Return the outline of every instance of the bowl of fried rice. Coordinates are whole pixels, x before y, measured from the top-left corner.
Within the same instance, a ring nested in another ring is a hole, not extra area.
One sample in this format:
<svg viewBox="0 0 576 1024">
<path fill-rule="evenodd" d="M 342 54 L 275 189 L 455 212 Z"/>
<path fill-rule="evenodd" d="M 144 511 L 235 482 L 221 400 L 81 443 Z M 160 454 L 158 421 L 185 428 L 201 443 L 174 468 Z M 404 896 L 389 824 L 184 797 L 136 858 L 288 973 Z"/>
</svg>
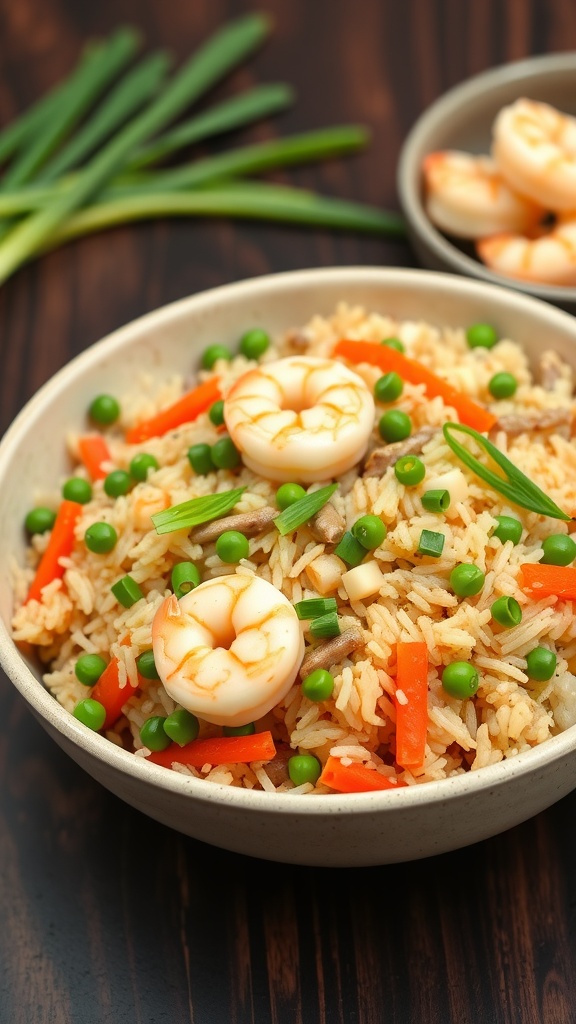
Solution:
<svg viewBox="0 0 576 1024">
<path fill-rule="evenodd" d="M 576 763 L 576 544 L 571 535 L 576 508 L 576 442 L 573 435 L 576 326 L 569 315 L 515 291 L 439 273 L 398 269 L 338 268 L 271 275 L 195 295 L 145 316 L 92 346 L 57 373 L 28 403 L 0 442 L 0 499 L 4 572 L 0 588 L 1 665 L 38 720 L 71 758 L 117 796 L 158 821 L 212 845 L 264 859 L 310 865 L 363 866 L 427 857 L 483 840 L 534 815 L 571 791 Z"/>
</svg>

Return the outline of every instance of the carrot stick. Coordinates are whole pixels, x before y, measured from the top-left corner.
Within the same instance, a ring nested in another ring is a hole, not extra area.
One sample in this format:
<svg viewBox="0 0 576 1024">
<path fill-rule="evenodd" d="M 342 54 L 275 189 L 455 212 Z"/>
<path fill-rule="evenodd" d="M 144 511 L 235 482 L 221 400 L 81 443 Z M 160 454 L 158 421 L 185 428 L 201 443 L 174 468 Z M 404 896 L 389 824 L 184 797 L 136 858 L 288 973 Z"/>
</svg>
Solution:
<svg viewBox="0 0 576 1024">
<path fill-rule="evenodd" d="M 269 761 L 275 756 L 276 750 L 270 731 L 244 736 L 216 737 L 195 740 L 182 747 L 174 742 L 163 751 L 153 752 L 149 755 L 148 760 L 168 768 L 175 762 L 199 768 L 206 764 L 215 765 L 231 763 L 247 763 L 255 761 Z"/>
<path fill-rule="evenodd" d="M 337 757 L 329 756 L 320 777 L 319 782 L 342 793 L 352 793 L 395 789 L 401 787 L 406 787 L 406 783 L 386 777 L 376 770 L 370 769 L 359 763 L 352 763 L 344 766 Z"/>
<path fill-rule="evenodd" d="M 93 688 L 90 697 L 103 705 L 106 710 L 106 716 L 103 728 L 108 730 L 117 721 L 121 714 L 123 706 L 138 689 L 138 685 L 133 686 L 128 679 L 124 686 L 120 688 L 118 659 L 113 657 Z"/>
<path fill-rule="evenodd" d="M 520 566 L 520 584 L 524 592 L 537 599 L 543 597 L 554 595 L 567 600 L 576 600 L 576 568 L 572 566 L 565 567 L 546 564 L 539 564 L 526 563 Z"/>
<path fill-rule="evenodd" d="M 396 686 L 404 695 L 406 702 L 396 699 L 396 762 L 404 768 L 419 768 L 424 762 L 428 717 L 427 703 L 428 685 L 427 681 L 428 669 L 428 652 L 426 642 L 398 642 L 396 646 L 397 656 L 397 671 Z"/>
<path fill-rule="evenodd" d="M 490 430 L 497 421 L 497 417 L 446 382 L 416 360 L 409 358 L 391 347 L 368 342 L 341 340 L 335 346 L 333 353 L 353 363 L 367 363 L 378 366 L 383 372 L 395 371 L 406 381 L 415 385 L 424 384 L 429 397 L 441 397 L 445 404 L 454 408 L 458 415 L 460 422 L 482 433 Z"/>
<path fill-rule="evenodd" d="M 107 475 L 107 471 L 101 467 L 103 463 L 111 461 L 111 455 L 107 443 L 101 435 L 97 434 L 93 434 L 79 438 L 78 443 L 79 456 L 86 468 L 92 480 L 102 479 Z"/>
<path fill-rule="evenodd" d="M 73 501 L 63 500 L 60 505 L 47 546 L 37 567 L 35 576 L 28 593 L 26 601 L 34 600 L 42 601 L 42 589 L 55 579 L 62 578 L 65 570 L 60 563 L 60 559 L 69 555 L 73 549 L 75 524 L 82 510 L 82 504 Z"/>
<path fill-rule="evenodd" d="M 154 437 L 162 436 L 168 432 L 194 420 L 211 406 L 213 402 L 221 398 L 220 383 L 219 378 L 213 377 L 187 393 L 171 406 L 159 412 L 156 416 L 144 421 L 127 431 L 126 436 L 126 442 L 130 444 L 137 444 Z"/>
</svg>

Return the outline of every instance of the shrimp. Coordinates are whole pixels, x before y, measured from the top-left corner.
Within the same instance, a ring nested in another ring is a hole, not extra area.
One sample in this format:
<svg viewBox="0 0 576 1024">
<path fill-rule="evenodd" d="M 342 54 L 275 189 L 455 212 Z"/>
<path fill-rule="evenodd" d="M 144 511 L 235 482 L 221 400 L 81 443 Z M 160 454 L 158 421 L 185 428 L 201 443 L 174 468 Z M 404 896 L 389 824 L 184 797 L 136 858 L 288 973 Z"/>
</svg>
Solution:
<svg viewBox="0 0 576 1024">
<path fill-rule="evenodd" d="M 500 111 L 494 123 L 492 154 L 502 174 L 513 188 L 547 207 L 554 212 L 576 210 L 576 119 L 555 109 L 547 104 L 522 98 Z"/>
<path fill-rule="evenodd" d="M 479 257 L 492 270 L 500 274 L 523 280 L 558 286 L 576 286 L 576 213 L 559 219 L 557 223 L 547 234 L 532 238 L 506 233 L 479 240 L 476 247 Z"/>
<path fill-rule="evenodd" d="M 423 168 L 426 197 L 426 210 L 431 221 L 442 230 L 454 236 L 475 239 L 505 231 L 524 233 L 538 223 L 544 214 L 542 206 L 516 193 L 506 182 L 493 160 L 486 156 L 474 156 L 458 151 L 433 152 L 424 159 Z"/>
<path fill-rule="evenodd" d="M 224 401 L 224 417 L 227 428 L 247 467 L 260 475 L 272 480 L 311 483 L 341 475 L 360 461 L 365 453 L 374 424 L 375 407 L 371 392 L 362 379 L 341 363 L 331 359 L 302 356 L 292 356 L 250 370 L 235 382 Z"/>
<path fill-rule="evenodd" d="M 152 627 L 154 659 L 161 680 L 168 694 L 185 709 L 216 725 L 241 726 L 259 719 L 283 699 L 295 680 L 304 655 L 304 640 L 296 611 L 286 597 L 271 584 L 261 578 L 234 574 L 214 578 L 202 583 L 179 600 L 173 595 L 168 596 L 156 612 Z"/>
</svg>

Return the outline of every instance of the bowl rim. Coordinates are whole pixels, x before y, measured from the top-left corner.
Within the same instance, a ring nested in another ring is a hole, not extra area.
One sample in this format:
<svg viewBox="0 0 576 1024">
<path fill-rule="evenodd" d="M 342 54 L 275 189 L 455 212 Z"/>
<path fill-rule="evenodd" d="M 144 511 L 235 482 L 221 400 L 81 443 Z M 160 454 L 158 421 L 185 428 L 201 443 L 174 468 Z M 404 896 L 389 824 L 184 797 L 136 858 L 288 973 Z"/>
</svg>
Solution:
<svg viewBox="0 0 576 1024">
<path fill-rule="evenodd" d="M 4 622 L 0 617 L 0 665 L 36 715 L 89 756 L 136 781 L 173 794 L 186 795 L 201 803 L 217 803 L 250 812 L 273 814 L 294 813 L 300 815 L 345 815 L 415 809 L 427 803 L 445 803 L 472 797 L 479 790 L 500 788 L 513 778 L 532 774 L 567 756 L 576 749 L 576 725 L 534 747 L 511 758 L 472 772 L 393 790 L 348 794 L 328 794 L 311 799 L 307 794 L 276 793 L 232 787 L 195 778 L 158 766 L 115 745 L 103 736 L 87 729 L 61 706 L 29 669 Z M 396 282 L 416 288 L 425 280 L 465 295 L 471 291 L 481 297 L 525 310 L 527 302 L 562 327 L 576 331 L 571 315 L 531 297 L 527 297 L 506 288 L 440 272 L 392 267 L 355 266 L 306 269 L 262 276 L 219 286 L 167 304 L 134 320 L 88 346 L 53 375 L 24 406 L 0 440 L 0 480 L 32 413 L 50 404 L 66 388 L 100 359 L 130 347 L 143 330 L 157 329 L 190 310 L 194 313 L 219 303 L 229 303 L 251 294 L 260 298 L 306 284 L 344 285 L 350 281 L 369 285 Z"/>
<path fill-rule="evenodd" d="M 421 181 L 420 154 L 429 139 L 435 137 L 438 129 L 451 113 L 476 97 L 479 91 L 488 92 L 502 85 L 516 82 L 520 84 L 537 73 L 554 74 L 572 71 L 576 80 L 576 50 L 559 53 L 534 56 L 487 69 L 451 87 L 422 112 L 411 128 L 402 146 L 398 163 L 396 181 L 400 203 L 410 231 L 432 251 L 435 257 L 459 273 L 463 272 L 489 283 L 501 284 L 530 296 L 554 303 L 576 304 L 576 287 L 556 286 L 526 282 L 494 273 L 483 264 L 473 259 L 449 241 L 427 216 L 421 198 Z"/>
</svg>

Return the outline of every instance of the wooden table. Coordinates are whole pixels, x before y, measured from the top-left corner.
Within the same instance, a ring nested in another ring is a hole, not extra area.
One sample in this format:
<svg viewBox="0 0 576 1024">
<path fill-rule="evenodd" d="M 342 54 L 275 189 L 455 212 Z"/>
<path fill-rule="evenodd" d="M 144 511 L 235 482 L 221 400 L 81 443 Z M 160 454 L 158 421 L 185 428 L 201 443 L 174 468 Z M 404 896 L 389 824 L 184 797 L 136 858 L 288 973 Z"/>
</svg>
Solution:
<svg viewBox="0 0 576 1024">
<path fill-rule="evenodd" d="M 162 1024 L 393 1024 L 568 1024 L 576 1019 L 576 793 L 514 830 L 469 849 L 422 862 L 361 870 L 305 869 L 253 861 L 183 838 L 118 802 L 59 752 L 4 678 L 0 683 L 0 1019 L 3 1024 Z M 423 108 L 448 87 L 491 65 L 546 51 L 576 49 L 576 6 L 569 0 L 488 0 L 466 3 L 449 0 L 358 0 L 346 3 L 335 0 L 271 0 L 276 29 L 265 50 L 229 80 L 228 92 L 254 82 L 288 80 L 297 88 L 298 101 L 290 112 L 241 136 L 253 140 L 353 120 L 371 125 L 374 143 L 363 156 L 281 174 L 278 180 L 395 208 L 395 166 L 402 139 Z M 34 391 L 69 358 L 108 332 L 152 308 L 214 285 L 271 271 L 335 264 L 413 265 L 407 245 L 323 231 L 240 223 L 190 221 L 148 224 L 121 229 L 68 246 L 22 271 L 0 290 L 1 424 L 4 429 Z M 181 2 L 174 0 L 104 0 L 92 5 L 71 0 L 0 0 L 0 120 L 5 122 L 71 67 L 84 40 L 124 22 L 140 25 L 149 46 L 165 46 L 182 59 L 211 30 L 247 7 L 239 1 Z"/>
</svg>

